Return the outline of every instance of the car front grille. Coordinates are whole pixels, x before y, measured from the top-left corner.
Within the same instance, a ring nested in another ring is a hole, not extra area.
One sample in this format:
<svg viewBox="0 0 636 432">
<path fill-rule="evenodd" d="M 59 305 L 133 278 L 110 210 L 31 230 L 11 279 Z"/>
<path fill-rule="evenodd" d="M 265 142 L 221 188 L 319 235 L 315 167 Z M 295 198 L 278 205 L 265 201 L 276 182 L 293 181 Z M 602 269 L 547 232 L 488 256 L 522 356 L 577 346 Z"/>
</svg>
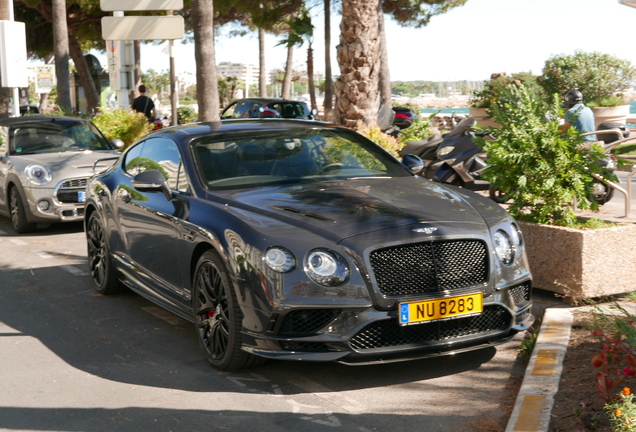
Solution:
<svg viewBox="0 0 636 432">
<path fill-rule="evenodd" d="M 488 276 L 488 259 L 487 248 L 484 242 L 477 240 L 451 240 L 402 245 L 373 251 L 370 255 L 370 259 L 374 275 L 381 293 L 388 296 L 411 296 L 448 290 L 453 290 L 486 283 Z"/>
<path fill-rule="evenodd" d="M 56 197 L 59 202 L 64 203 L 78 203 L 78 192 L 84 191 L 86 187 L 87 183 L 87 178 L 81 178 L 77 179 L 73 179 L 67 180 L 61 183 L 57 189 Z"/>
<path fill-rule="evenodd" d="M 530 301 L 531 295 L 531 282 L 529 281 L 524 282 L 524 283 L 514 286 L 509 289 L 510 293 L 511 294 L 516 305 L 518 306 L 526 304 Z"/>
<path fill-rule="evenodd" d="M 376 321 L 369 324 L 355 335 L 350 342 L 351 347 L 357 351 L 381 348 L 405 346 L 422 347 L 447 342 L 451 342 L 455 339 L 467 336 L 484 335 L 506 331 L 510 328 L 512 317 L 506 309 L 498 305 L 486 306 L 480 315 L 449 320 L 401 327 L 396 319 Z"/>
</svg>

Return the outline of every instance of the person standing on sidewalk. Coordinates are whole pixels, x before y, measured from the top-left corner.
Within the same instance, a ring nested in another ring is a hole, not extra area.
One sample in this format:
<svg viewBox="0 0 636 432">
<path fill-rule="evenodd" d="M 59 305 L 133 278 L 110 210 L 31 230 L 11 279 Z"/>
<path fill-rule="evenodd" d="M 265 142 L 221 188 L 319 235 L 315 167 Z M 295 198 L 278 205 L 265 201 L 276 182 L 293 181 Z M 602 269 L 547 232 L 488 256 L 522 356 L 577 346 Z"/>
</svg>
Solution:
<svg viewBox="0 0 636 432">
<path fill-rule="evenodd" d="M 140 94 L 141 95 L 134 99 L 132 105 L 132 109 L 145 115 L 150 123 L 154 122 L 156 115 L 156 110 L 155 105 L 151 98 L 145 95 L 147 89 L 146 89 L 145 85 L 141 84 L 138 89 Z"/>
<path fill-rule="evenodd" d="M 565 96 L 566 105 L 568 109 L 565 115 L 565 122 L 561 127 L 561 132 L 564 133 L 571 125 L 581 133 L 587 133 L 595 131 L 595 119 L 594 114 L 590 108 L 583 104 L 583 94 L 576 88 L 569 91 Z M 596 135 L 588 135 L 584 137 L 585 141 L 596 142 Z"/>
</svg>

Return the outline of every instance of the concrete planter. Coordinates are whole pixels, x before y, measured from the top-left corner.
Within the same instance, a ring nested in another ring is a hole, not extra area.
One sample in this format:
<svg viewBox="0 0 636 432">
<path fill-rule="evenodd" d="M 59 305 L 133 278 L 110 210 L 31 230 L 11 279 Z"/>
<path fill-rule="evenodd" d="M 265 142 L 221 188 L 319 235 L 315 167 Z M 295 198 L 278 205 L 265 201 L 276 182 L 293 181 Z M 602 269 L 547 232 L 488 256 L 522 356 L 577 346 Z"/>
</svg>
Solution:
<svg viewBox="0 0 636 432">
<path fill-rule="evenodd" d="M 485 118 L 487 117 L 486 108 L 477 108 L 469 107 L 469 115 L 475 118 L 478 125 L 486 127 L 494 127 L 496 128 L 501 126 L 492 120 Z"/>
<path fill-rule="evenodd" d="M 628 116 L 629 116 L 630 106 L 628 105 L 620 105 L 622 106 L 604 107 L 595 107 L 591 108 L 595 116 L 595 125 L 597 128 L 599 124 L 603 122 L 619 122 L 625 124 Z"/>
<path fill-rule="evenodd" d="M 590 298 L 636 291 L 636 224 L 626 224 L 615 227 L 590 230 L 580 230 L 547 225 L 520 222 L 526 245 L 526 250 L 533 277 L 533 285 L 538 288 L 560 294 L 573 299 L 582 298 Z"/>
</svg>

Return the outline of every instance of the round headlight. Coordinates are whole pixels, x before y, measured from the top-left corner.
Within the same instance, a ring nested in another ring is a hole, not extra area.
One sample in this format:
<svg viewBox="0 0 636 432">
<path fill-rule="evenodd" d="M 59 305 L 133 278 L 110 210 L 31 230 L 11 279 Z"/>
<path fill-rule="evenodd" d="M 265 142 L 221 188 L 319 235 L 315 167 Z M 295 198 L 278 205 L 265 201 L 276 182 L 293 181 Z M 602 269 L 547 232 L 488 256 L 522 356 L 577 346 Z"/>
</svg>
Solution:
<svg viewBox="0 0 636 432">
<path fill-rule="evenodd" d="M 443 157 L 449 154 L 454 150 L 454 146 L 446 146 L 441 148 L 440 148 L 437 153 L 438 158 L 439 157 Z"/>
<path fill-rule="evenodd" d="M 334 252 L 325 250 L 314 250 L 308 254 L 305 260 L 305 271 L 310 278 L 315 282 L 321 285 L 331 287 L 341 285 L 347 281 L 349 276 L 349 269 L 344 259 L 339 255 Z"/>
<path fill-rule="evenodd" d="M 42 165 L 38 164 L 32 164 L 27 166 L 25 170 L 25 174 L 28 180 L 35 185 L 41 186 L 49 183 L 52 179 L 52 175 L 48 168 Z"/>
<path fill-rule="evenodd" d="M 521 247 L 523 243 L 523 238 L 521 230 L 517 224 L 513 223 L 511 227 L 511 235 L 513 243 L 516 247 Z"/>
<path fill-rule="evenodd" d="M 511 240 L 508 234 L 503 231 L 499 230 L 494 235 L 494 240 L 495 250 L 498 257 L 503 264 L 508 265 L 512 263 L 514 259 L 515 251 Z"/>
<path fill-rule="evenodd" d="M 296 266 L 296 262 L 295 258 L 291 252 L 281 247 L 270 247 L 265 253 L 264 260 L 268 267 L 277 272 L 282 273 L 286 273 L 292 271 Z"/>
</svg>

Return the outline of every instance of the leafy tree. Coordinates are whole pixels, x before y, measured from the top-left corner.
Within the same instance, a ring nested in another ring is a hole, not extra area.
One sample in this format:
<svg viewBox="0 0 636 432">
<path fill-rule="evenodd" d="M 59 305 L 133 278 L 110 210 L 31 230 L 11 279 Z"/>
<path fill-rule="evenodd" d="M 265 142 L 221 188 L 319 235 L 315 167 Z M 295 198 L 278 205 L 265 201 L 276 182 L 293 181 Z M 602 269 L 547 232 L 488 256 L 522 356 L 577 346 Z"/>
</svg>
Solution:
<svg viewBox="0 0 636 432">
<path fill-rule="evenodd" d="M 609 54 L 602 54 L 597 52 L 589 53 L 578 51 L 573 55 L 556 55 L 546 61 L 539 82 L 548 94 L 558 94 L 562 96 L 572 89 L 577 88 L 583 93 L 586 102 L 600 101 L 633 86 L 636 79 L 636 70 L 628 61 L 619 59 Z"/>
</svg>

